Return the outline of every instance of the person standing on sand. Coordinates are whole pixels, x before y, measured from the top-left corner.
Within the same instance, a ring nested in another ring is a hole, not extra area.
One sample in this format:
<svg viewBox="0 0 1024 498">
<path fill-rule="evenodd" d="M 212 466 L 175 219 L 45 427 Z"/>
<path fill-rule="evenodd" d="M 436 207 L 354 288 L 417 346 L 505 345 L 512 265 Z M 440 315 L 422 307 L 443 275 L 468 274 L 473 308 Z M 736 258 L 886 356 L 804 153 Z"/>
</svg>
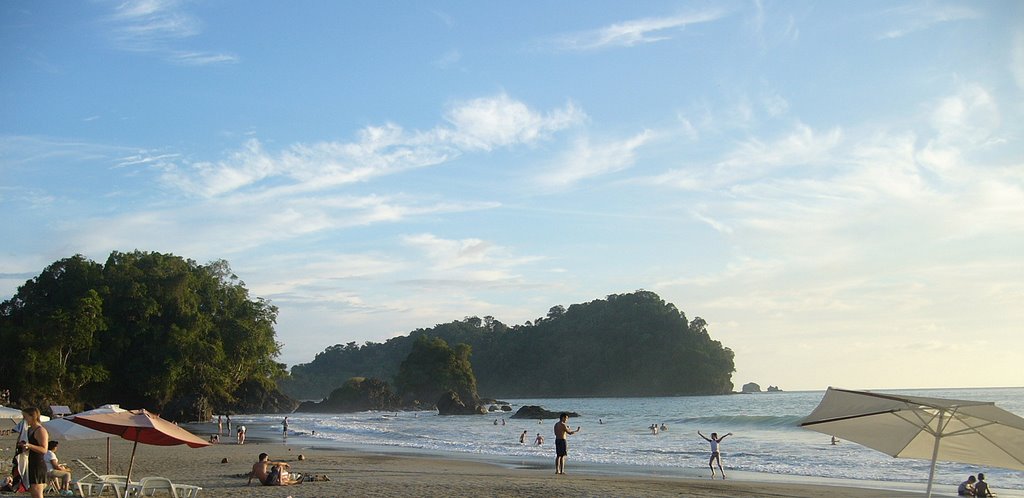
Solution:
<svg viewBox="0 0 1024 498">
<path fill-rule="evenodd" d="M 288 418 L 287 416 L 282 420 L 283 432 L 286 436 L 288 432 Z"/>
<path fill-rule="evenodd" d="M 223 431 L 223 425 L 222 416 L 218 415 L 217 419 L 218 435 L 222 433 Z"/>
<path fill-rule="evenodd" d="M 21 452 L 28 452 L 28 466 L 26 475 L 22 476 L 22 482 L 28 489 L 32 498 L 43 498 L 44 490 L 47 485 L 47 471 L 45 456 L 49 449 L 49 437 L 46 428 L 42 426 L 40 419 L 40 410 L 34 406 L 22 410 L 24 426 L 27 431 L 27 438 L 23 441 L 19 441 L 18 447 Z"/>
<path fill-rule="evenodd" d="M 715 475 L 714 463 L 717 461 L 718 468 L 721 473 L 723 481 L 726 477 L 722 466 L 719 446 L 722 440 L 731 435 L 731 432 L 726 434 L 721 437 L 718 437 L 717 433 L 712 433 L 710 438 L 706 437 L 698 430 L 698 435 L 710 443 L 711 449 L 711 455 L 709 461 L 709 466 L 711 470 L 713 480 Z"/>
<path fill-rule="evenodd" d="M 245 441 L 246 431 L 246 427 L 243 425 L 239 425 L 236 435 L 237 440 L 237 444 L 242 445 Z"/>
<path fill-rule="evenodd" d="M 578 426 L 576 430 L 572 431 L 567 424 L 568 418 L 568 414 L 564 412 L 560 414 L 559 420 L 554 427 L 556 454 L 556 475 L 565 475 L 564 466 L 567 455 L 567 436 L 576 434 L 582 428 Z"/>
<path fill-rule="evenodd" d="M 520 444 L 525 444 L 526 436 L 527 438 L 527 432 L 528 431 L 524 430 L 521 435 L 519 439 Z"/>
</svg>

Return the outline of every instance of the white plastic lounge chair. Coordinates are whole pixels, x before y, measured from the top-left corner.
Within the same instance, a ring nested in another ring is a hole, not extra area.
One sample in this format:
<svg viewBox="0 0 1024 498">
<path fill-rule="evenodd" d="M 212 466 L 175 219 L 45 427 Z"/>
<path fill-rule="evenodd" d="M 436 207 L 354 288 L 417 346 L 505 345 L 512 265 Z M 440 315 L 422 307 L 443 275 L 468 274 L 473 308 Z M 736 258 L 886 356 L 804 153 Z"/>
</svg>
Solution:
<svg viewBox="0 0 1024 498">
<path fill-rule="evenodd" d="M 159 491 L 169 494 L 173 498 L 179 498 L 174 484 L 168 479 L 161 477 L 147 477 L 141 479 L 139 483 L 130 485 L 126 497 L 144 497 L 153 496 Z"/>
</svg>

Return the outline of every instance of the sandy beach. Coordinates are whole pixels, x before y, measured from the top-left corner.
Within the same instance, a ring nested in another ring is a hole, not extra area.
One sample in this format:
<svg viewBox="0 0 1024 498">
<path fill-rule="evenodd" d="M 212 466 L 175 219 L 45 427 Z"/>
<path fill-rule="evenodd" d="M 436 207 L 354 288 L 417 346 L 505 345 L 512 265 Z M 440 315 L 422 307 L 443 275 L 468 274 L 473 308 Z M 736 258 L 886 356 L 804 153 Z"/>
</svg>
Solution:
<svg viewBox="0 0 1024 498">
<path fill-rule="evenodd" d="M 289 497 L 300 498 L 357 496 L 361 497 L 422 496 L 488 496 L 515 497 L 582 496 L 649 497 L 653 496 L 720 497 L 853 497 L 918 496 L 901 492 L 845 487 L 740 480 L 730 481 L 608 475 L 572 474 L 571 459 L 567 476 L 556 476 L 548 469 L 509 468 L 487 463 L 435 457 L 400 456 L 328 449 L 317 449 L 278 442 L 255 441 L 240 445 L 225 443 L 203 448 L 139 446 L 132 477 L 163 476 L 177 483 L 197 485 L 204 488 L 203 497 Z M 274 459 L 290 462 L 294 471 L 330 476 L 331 481 L 311 482 L 289 487 L 246 486 L 244 475 L 260 452 L 268 452 Z M 64 442 L 58 456 L 67 463 L 79 458 L 99 472 L 105 472 L 105 440 Z M 126 471 L 132 443 L 112 438 L 112 473 L 122 474 Z M 306 460 L 298 461 L 301 453 Z"/>
</svg>

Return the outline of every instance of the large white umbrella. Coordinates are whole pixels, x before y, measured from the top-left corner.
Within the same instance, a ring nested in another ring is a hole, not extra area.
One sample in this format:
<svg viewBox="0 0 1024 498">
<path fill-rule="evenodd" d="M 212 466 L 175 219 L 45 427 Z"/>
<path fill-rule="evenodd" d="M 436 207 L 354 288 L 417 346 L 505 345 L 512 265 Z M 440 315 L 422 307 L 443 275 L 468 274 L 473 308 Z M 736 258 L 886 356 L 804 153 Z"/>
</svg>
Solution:
<svg viewBox="0 0 1024 498">
<path fill-rule="evenodd" d="M 107 438 L 107 474 L 110 474 L 110 434 L 95 430 L 85 426 L 72 422 L 75 416 L 117 413 L 127 411 L 122 409 L 116 404 L 108 404 L 95 409 L 82 412 L 62 418 L 54 419 L 44 423 L 51 440 L 61 440 L 66 441 Z"/>
<path fill-rule="evenodd" d="M 19 421 L 23 418 L 21 410 L 2 406 L 0 406 L 0 420 L 6 420 Z"/>
<path fill-rule="evenodd" d="M 931 463 L 926 494 L 931 496 L 936 460 L 942 460 L 1020 470 L 1024 470 L 1024 418 L 997 407 L 991 402 L 986 402 L 885 394 L 872 392 L 837 389 L 830 387 L 817 408 L 801 423 L 801 427 L 846 439 L 898 458 L 930 459 Z"/>
</svg>

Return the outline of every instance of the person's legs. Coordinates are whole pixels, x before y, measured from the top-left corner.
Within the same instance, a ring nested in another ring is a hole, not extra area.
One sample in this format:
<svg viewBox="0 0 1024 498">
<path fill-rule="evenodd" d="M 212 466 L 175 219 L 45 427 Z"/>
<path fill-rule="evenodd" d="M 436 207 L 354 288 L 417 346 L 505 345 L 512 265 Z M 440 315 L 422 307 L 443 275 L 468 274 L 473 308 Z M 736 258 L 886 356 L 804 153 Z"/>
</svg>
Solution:
<svg viewBox="0 0 1024 498">
<path fill-rule="evenodd" d="M 717 453 L 712 453 L 712 454 L 709 459 L 708 465 L 711 470 L 711 475 L 713 479 L 715 475 L 715 470 L 713 465 L 717 455 Z"/>
<path fill-rule="evenodd" d="M 44 492 L 46 485 L 44 484 L 31 484 L 29 487 L 30 494 L 32 498 L 44 498 Z"/>
<path fill-rule="evenodd" d="M 48 478 L 53 479 L 58 479 L 60 482 L 60 490 L 70 490 L 70 485 L 72 476 L 70 472 L 66 471 L 57 470 L 53 470 L 48 473 Z"/>
<path fill-rule="evenodd" d="M 723 480 L 726 478 L 723 467 L 722 466 L 720 454 L 716 454 L 716 456 L 717 464 Z"/>
</svg>

